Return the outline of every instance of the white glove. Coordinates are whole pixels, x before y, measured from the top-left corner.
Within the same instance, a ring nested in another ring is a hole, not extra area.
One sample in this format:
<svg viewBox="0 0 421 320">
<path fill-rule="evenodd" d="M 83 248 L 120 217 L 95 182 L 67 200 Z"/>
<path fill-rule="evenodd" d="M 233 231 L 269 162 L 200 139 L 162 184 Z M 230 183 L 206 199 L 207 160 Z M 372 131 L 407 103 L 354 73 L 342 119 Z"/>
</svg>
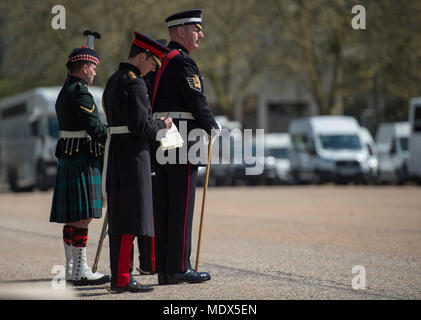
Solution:
<svg viewBox="0 0 421 320">
<path fill-rule="evenodd" d="M 217 138 L 221 133 L 222 129 L 222 127 L 219 121 L 216 121 L 217 125 L 218 125 L 218 129 L 212 129 L 212 144 L 214 143 Z"/>
</svg>

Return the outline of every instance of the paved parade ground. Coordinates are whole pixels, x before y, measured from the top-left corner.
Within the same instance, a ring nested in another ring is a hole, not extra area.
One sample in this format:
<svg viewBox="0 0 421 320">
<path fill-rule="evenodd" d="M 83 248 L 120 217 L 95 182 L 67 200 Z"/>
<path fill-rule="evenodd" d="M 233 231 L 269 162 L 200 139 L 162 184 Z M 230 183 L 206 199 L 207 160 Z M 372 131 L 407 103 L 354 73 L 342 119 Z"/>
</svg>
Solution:
<svg viewBox="0 0 421 320">
<path fill-rule="evenodd" d="M 135 271 L 134 276 L 140 283 L 156 285 L 154 292 L 138 294 L 109 294 L 107 285 L 61 289 L 60 280 L 52 280 L 65 262 L 62 238 L 62 225 L 49 223 L 52 192 L 12 193 L 0 193 L 0 298 L 83 299 L 113 299 L 171 300 L 258 299 L 421 299 L 421 188 L 414 186 L 325 186 L 298 186 L 215 188 L 208 188 L 199 270 L 209 272 L 213 278 L 207 283 L 157 286 L 157 276 L 141 276 Z M 103 219 L 92 222 L 88 240 L 88 264 L 92 267 Z M 202 194 L 202 189 L 198 188 L 193 234 L 192 264 L 194 267 Z M 98 270 L 109 274 L 109 245 L 106 237 Z M 138 266 L 136 244 L 135 265 Z"/>
</svg>

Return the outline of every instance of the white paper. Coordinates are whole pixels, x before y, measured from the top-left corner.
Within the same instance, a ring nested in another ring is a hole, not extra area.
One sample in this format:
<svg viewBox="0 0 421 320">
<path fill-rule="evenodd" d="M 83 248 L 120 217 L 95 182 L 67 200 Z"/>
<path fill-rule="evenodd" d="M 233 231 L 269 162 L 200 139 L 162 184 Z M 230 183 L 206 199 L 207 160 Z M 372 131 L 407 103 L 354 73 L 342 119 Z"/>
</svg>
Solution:
<svg viewBox="0 0 421 320">
<path fill-rule="evenodd" d="M 175 124 L 173 123 L 171 127 L 166 133 L 165 137 L 160 140 L 161 146 L 163 150 L 167 150 L 180 147 L 182 146 L 184 141 L 183 140 Z"/>
</svg>

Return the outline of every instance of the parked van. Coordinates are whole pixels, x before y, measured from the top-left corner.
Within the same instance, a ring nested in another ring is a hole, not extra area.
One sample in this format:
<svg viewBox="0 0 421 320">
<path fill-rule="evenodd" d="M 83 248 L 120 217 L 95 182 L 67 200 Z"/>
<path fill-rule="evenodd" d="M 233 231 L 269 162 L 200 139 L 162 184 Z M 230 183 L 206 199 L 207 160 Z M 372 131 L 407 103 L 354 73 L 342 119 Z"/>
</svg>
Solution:
<svg viewBox="0 0 421 320">
<path fill-rule="evenodd" d="M 367 153 L 367 159 L 368 171 L 366 175 L 366 182 L 377 183 L 378 179 L 378 154 L 376 145 L 372 136 L 368 129 L 364 127 L 360 127 L 360 136 L 362 147 L 366 149 Z"/>
<path fill-rule="evenodd" d="M 416 98 L 411 98 L 410 103 L 408 116 L 410 125 L 409 146 L 408 173 L 409 172 L 410 177 L 416 180 L 418 184 L 421 184 L 421 96 Z"/>
<path fill-rule="evenodd" d="M 13 191 L 30 190 L 37 186 L 40 190 L 47 190 L 54 185 L 57 163 L 55 155 L 55 149 L 58 136 L 58 121 L 55 110 L 55 102 L 62 87 L 45 87 L 35 89 L 0 100 L 0 168 L 1 180 L 7 182 Z M 89 91 L 93 94 L 96 105 L 101 106 L 101 102 L 103 89 L 98 87 L 90 87 Z M 105 115 L 100 107 L 101 121 L 105 121 Z"/>
<path fill-rule="evenodd" d="M 289 151 L 291 144 L 290 137 L 288 133 L 267 133 L 264 138 L 265 149 L 264 154 L 264 169 L 262 176 L 266 184 L 286 184 L 291 182 L 290 168 Z"/>
<path fill-rule="evenodd" d="M 376 143 L 378 152 L 379 164 L 379 170 L 378 181 L 381 183 L 389 182 L 401 184 L 405 182 L 409 179 L 407 165 L 409 157 L 409 139 L 410 127 L 408 122 L 391 122 L 389 123 L 381 123 L 378 128 L 376 134 Z"/>
<path fill-rule="evenodd" d="M 242 139 L 241 129 L 242 125 L 237 121 L 231 121 L 225 116 L 215 116 L 215 118 L 222 126 L 223 130 L 215 142 L 212 149 L 212 160 L 209 175 L 208 186 L 230 186 L 234 184 L 234 172 L 239 165 L 234 165 L 234 139 Z M 198 168 L 197 183 L 198 186 L 203 186 L 205 181 L 206 167 L 202 166 Z M 244 174 L 245 167 L 241 167 L 243 176 Z"/>
<path fill-rule="evenodd" d="M 308 118 L 294 119 L 289 123 L 289 133 L 291 137 L 292 146 L 290 153 L 291 170 L 295 180 L 299 183 L 304 182 L 310 182 L 321 183 L 327 181 L 332 181 L 337 183 L 341 183 L 351 181 L 362 182 L 369 179 L 370 169 L 368 163 L 369 154 L 366 148 L 363 148 L 360 137 L 360 127 L 357 121 L 353 117 L 343 116 L 316 116 Z"/>
</svg>

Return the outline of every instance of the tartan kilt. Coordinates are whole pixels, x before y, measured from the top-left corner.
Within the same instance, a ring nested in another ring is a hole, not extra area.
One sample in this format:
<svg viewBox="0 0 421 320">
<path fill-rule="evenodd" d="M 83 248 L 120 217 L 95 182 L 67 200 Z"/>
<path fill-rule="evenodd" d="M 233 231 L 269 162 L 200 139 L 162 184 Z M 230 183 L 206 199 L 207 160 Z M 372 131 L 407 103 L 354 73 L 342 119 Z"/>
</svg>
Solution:
<svg viewBox="0 0 421 320">
<path fill-rule="evenodd" d="M 102 214 L 101 175 L 101 162 L 85 156 L 81 156 L 76 159 L 59 159 L 52 203 L 50 218 L 50 222 L 64 223 L 73 222 L 85 219 L 96 218 L 101 218 Z"/>
</svg>

